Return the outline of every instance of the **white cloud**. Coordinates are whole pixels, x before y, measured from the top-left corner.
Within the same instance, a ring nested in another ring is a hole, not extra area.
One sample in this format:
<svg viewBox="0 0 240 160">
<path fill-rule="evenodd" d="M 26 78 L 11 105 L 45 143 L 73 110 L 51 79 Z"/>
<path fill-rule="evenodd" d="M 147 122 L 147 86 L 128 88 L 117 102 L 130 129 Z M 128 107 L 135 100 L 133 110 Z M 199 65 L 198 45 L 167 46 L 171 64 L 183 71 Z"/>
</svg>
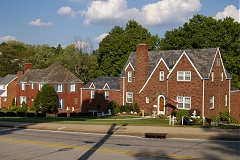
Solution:
<svg viewBox="0 0 240 160">
<path fill-rule="evenodd" d="M 16 37 L 10 36 L 6 36 L 4 37 L 0 37 L 0 42 L 6 42 L 12 40 L 16 40 Z"/>
<path fill-rule="evenodd" d="M 101 42 L 103 38 L 104 38 L 108 35 L 110 34 L 104 33 L 94 39 L 94 41 L 99 43 L 100 42 Z"/>
<path fill-rule="evenodd" d="M 94 24 L 108 24 L 115 23 L 125 24 L 128 20 L 133 19 L 140 23 L 144 25 L 164 25 L 174 23 L 180 23 L 185 22 L 194 15 L 194 13 L 200 10 L 201 5 L 199 0 L 162 0 L 155 3 L 145 5 L 141 10 L 134 8 L 128 8 L 126 0 L 108 0 L 106 1 L 92 1 L 88 7 L 87 11 L 81 11 L 81 15 L 85 17 L 84 23 L 87 25 Z"/>
<path fill-rule="evenodd" d="M 59 8 L 58 12 L 57 10 L 57 14 L 64 15 L 70 15 L 71 17 L 75 17 L 75 11 L 72 10 L 71 7 L 68 6 L 64 7 Z"/>
<path fill-rule="evenodd" d="M 44 23 L 46 22 L 41 22 L 41 19 L 37 19 L 36 21 L 29 22 L 29 25 L 38 26 L 51 26 L 54 24 L 50 22 Z"/>
<path fill-rule="evenodd" d="M 236 7 L 232 5 L 227 5 L 229 6 L 225 7 L 224 11 L 220 12 L 218 12 L 214 18 L 217 19 L 223 19 L 229 16 L 230 17 L 232 17 L 236 22 L 240 22 L 240 10 L 236 10 L 238 9 Z"/>
</svg>

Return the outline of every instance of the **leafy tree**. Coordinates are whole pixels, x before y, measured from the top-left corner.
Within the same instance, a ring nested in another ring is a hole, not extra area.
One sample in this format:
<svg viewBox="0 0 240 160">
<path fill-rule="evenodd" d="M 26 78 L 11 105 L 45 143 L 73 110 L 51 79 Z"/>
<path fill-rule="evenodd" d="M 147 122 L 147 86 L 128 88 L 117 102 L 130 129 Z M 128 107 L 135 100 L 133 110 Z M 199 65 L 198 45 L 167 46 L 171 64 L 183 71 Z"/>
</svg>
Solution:
<svg viewBox="0 0 240 160">
<path fill-rule="evenodd" d="M 41 110 L 43 113 L 50 112 L 54 112 L 55 107 L 56 108 L 58 100 L 58 97 L 53 87 L 49 84 L 44 84 L 40 91 L 38 91 L 38 92 L 35 99 L 34 100 L 34 106 L 36 111 L 37 111 Z"/>
<path fill-rule="evenodd" d="M 119 76 L 120 73 L 130 53 L 136 51 L 136 45 L 140 43 L 144 43 L 148 44 L 149 48 L 149 50 L 156 50 L 159 48 L 159 44 L 160 40 L 158 36 L 158 35 L 153 36 L 149 33 L 147 29 L 144 28 L 134 20 L 130 20 L 126 25 L 125 29 L 119 26 L 115 26 L 104 39 L 100 42 L 99 46 L 98 63 L 99 71 L 100 69 L 99 74 L 107 76 Z"/>
<path fill-rule="evenodd" d="M 190 49 L 210 48 L 219 47 L 223 58 L 224 64 L 226 68 L 230 73 L 233 79 L 231 84 L 235 87 L 240 88 L 240 72 L 239 68 L 240 56 L 240 25 L 238 22 L 234 22 L 233 18 L 228 17 L 223 20 L 217 20 L 213 18 L 200 15 L 196 15 L 181 27 L 172 30 L 165 33 L 165 37 L 161 39 L 160 48 L 161 50 Z"/>
</svg>

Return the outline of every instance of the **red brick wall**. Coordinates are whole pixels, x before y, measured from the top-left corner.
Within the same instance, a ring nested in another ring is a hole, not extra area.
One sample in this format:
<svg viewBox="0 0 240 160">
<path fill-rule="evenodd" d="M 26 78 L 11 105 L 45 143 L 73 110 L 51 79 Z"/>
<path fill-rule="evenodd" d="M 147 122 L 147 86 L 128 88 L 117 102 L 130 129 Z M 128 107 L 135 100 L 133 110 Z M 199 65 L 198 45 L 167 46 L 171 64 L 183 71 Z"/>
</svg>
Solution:
<svg viewBox="0 0 240 160">
<path fill-rule="evenodd" d="M 230 95 L 231 99 L 230 97 L 231 103 L 231 107 L 230 111 L 232 116 L 237 119 L 240 120 L 240 91 L 231 91 Z"/>
<path fill-rule="evenodd" d="M 229 90 L 230 90 L 229 86 L 230 80 L 227 80 L 225 74 L 224 75 L 223 81 L 222 82 L 221 74 L 224 73 L 224 69 L 223 68 L 222 63 L 220 63 L 220 66 L 216 66 L 216 59 L 212 67 L 212 72 L 214 72 L 214 81 L 212 81 L 212 75 L 210 72 L 210 76 L 209 80 L 205 80 L 204 83 L 205 84 L 204 86 L 205 90 L 204 95 L 205 116 L 206 118 L 210 118 L 210 116 L 215 115 L 219 115 L 219 112 L 222 111 L 228 111 L 229 109 Z M 213 96 L 214 96 L 214 108 L 212 109 L 210 109 L 210 97 Z M 227 95 L 227 105 L 225 105 L 225 95 Z M 216 56 L 216 58 L 220 58 L 220 53 L 218 52 Z"/>
<path fill-rule="evenodd" d="M 7 94 L 6 101 L 4 101 L 4 98 L 1 98 L 1 107 L 7 107 L 11 106 L 13 98 L 15 98 L 16 94 L 16 85 L 17 79 L 14 80 L 8 84 L 9 85 L 5 87 L 7 87 Z"/>
<path fill-rule="evenodd" d="M 91 99 L 91 90 L 89 89 L 82 89 L 82 106 L 81 111 L 83 112 L 87 112 L 89 110 L 95 110 L 106 111 L 106 109 L 107 105 L 110 101 L 115 100 L 117 104 L 120 104 L 120 91 L 106 90 L 93 90 L 95 91 L 95 95 L 94 99 Z M 107 100 L 105 100 L 105 91 L 108 91 L 109 93 L 109 99 Z M 100 106 L 100 108 L 97 107 Z"/>
<path fill-rule="evenodd" d="M 185 55 L 183 55 L 181 59 L 178 63 L 177 65 L 170 75 L 168 81 L 168 96 L 176 100 L 177 100 L 177 96 L 191 97 L 191 109 L 198 109 L 201 113 L 202 109 L 202 81 L 200 77 Z M 177 81 L 177 71 L 191 71 L 191 81 Z"/>
</svg>

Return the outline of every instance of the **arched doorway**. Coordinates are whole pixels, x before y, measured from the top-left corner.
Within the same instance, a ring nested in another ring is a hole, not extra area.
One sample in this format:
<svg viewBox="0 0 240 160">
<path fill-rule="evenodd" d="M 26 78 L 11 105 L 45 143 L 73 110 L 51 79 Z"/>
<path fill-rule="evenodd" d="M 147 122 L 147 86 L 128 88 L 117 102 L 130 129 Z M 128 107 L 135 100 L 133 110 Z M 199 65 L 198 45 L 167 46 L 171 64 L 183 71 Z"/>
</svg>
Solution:
<svg viewBox="0 0 240 160">
<path fill-rule="evenodd" d="M 158 114 L 165 114 L 165 97 L 163 95 L 159 95 L 161 96 L 158 96 Z"/>
</svg>

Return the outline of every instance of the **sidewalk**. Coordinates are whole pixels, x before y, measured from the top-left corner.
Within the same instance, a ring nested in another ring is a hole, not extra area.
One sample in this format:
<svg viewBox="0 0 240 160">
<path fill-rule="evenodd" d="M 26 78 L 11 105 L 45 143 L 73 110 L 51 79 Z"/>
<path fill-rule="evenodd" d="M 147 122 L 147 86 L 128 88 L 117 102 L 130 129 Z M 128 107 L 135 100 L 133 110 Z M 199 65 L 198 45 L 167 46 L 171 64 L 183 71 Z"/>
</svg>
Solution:
<svg viewBox="0 0 240 160">
<path fill-rule="evenodd" d="M 142 137 L 145 137 L 145 133 L 167 133 L 167 138 L 180 138 L 195 139 L 218 140 L 231 140 L 240 141 L 240 129 L 226 129 L 204 128 L 181 127 L 177 126 L 173 127 L 147 126 L 131 126 L 97 125 L 91 125 L 69 124 L 65 124 L 43 123 L 36 123 L 14 122 L 6 122 L 0 121 L 0 127 L 22 128 L 31 129 L 49 130 L 60 131 L 69 131 L 76 132 L 95 133 L 103 134 L 126 135 Z"/>
</svg>

